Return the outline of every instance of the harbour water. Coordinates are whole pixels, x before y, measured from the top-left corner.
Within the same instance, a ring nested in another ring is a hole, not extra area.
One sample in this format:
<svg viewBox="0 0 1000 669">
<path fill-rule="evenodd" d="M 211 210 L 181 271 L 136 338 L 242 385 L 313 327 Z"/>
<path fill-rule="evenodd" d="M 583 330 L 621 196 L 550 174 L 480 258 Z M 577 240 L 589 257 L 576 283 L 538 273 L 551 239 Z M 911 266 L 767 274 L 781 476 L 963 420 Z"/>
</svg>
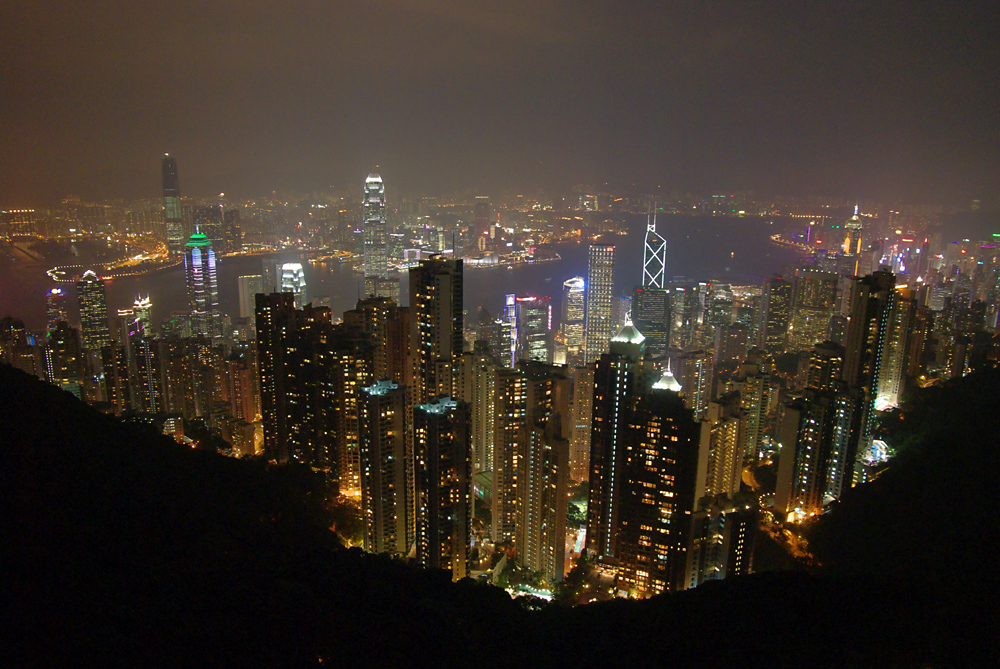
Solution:
<svg viewBox="0 0 1000 669">
<path fill-rule="evenodd" d="M 797 259 L 801 253 L 771 244 L 769 235 L 803 224 L 789 219 L 701 217 L 682 215 L 660 215 L 656 229 L 668 241 L 667 276 L 728 282 L 736 284 L 758 284 Z M 576 276 L 587 276 L 587 242 L 557 245 L 561 260 L 521 266 L 511 270 L 502 267 L 468 269 L 465 273 L 465 307 L 471 319 L 482 305 L 495 314 L 501 309 L 504 294 L 552 296 L 555 314 L 559 313 L 563 281 Z M 310 298 L 328 297 L 335 316 L 353 307 L 361 292 L 362 280 L 352 267 L 338 262 L 309 263 L 293 252 L 259 256 L 244 256 L 219 259 L 220 309 L 234 317 L 238 316 L 238 276 L 261 273 L 262 261 L 303 262 Z M 22 319 L 30 330 L 45 328 L 45 293 L 56 285 L 45 272 L 54 264 L 87 263 L 87 251 L 77 249 L 78 256 L 49 257 L 43 262 L 4 259 L 0 264 L 0 315 L 10 314 Z M 109 312 L 130 306 L 138 295 L 151 297 L 154 317 L 156 321 L 167 318 L 171 312 L 187 310 L 183 268 L 179 265 L 140 276 L 112 280 L 107 285 Z M 641 281 L 645 216 L 632 216 L 627 223 L 627 233 L 611 239 L 616 245 L 616 295 L 624 294 Z M 68 290 L 70 308 L 76 308 L 74 284 L 58 284 Z M 407 303 L 406 280 L 403 276 L 401 302 Z"/>
</svg>

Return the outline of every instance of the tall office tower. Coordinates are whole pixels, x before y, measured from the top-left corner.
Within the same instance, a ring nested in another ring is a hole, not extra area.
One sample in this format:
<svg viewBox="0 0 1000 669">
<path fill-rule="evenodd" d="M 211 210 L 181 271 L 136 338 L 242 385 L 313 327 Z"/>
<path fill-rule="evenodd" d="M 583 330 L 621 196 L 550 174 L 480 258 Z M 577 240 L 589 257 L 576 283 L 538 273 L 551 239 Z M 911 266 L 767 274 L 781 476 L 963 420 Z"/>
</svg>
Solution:
<svg viewBox="0 0 1000 669">
<path fill-rule="evenodd" d="M 705 418 L 700 422 L 700 447 L 698 459 L 698 472 L 694 500 L 699 500 L 704 497 L 714 497 L 720 495 L 731 498 L 740 490 L 743 465 L 743 456 L 745 439 L 743 433 L 744 423 L 740 406 L 740 397 L 736 392 L 709 403 Z"/>
<path fill-rule="evenodd" d="M 69 322 L 65 291 L 59 288 L 52 288 L 46 295 L 47 321 L 47 330 L 51 332 L 60 321 Z"/>
<path fill-rule="evenodd" d="M 463 269 L 461 260 L 432 256 L 410 270 L 409 280 L 411 330 L 411 357 L 414 368 L 412 384 L 414 404 L 422 404 L 439 395 L 452 396 L 456 362 L 463 349 Z"/>
<path fill-rule="evenodd" d="M 102 348 L 102 368 L 104 373 L 106 400 L 114 409 L 115 414 L 120 416 L 132 407 L 130 378 L 128 361 L 125 347 L 120 344 L 112 344 Z"/>
<path fill-rule="evenodd" d="M 679 357 L 679 381 L 684 390 L 684 400 L 686 405 L 693 410 L 698 421 L 702 418 L 707 410 L 708 404 L 712 397 L 712 386 L 714 371 L 713 355 L 711 351 L 697 350 L 683 353 Z"/>
<path fill-rule="evenodd" d="M 407 496 L 407 482 L 412 476 L 412 459 L 407 455 L 405 425 L 406 401 L 405 388 L 385 379 L 362 389 L 359 398 L 361 505 L 365 526 L 364 549 L 376 553 L 407 554 L 414 538 L 410 530 L 413 516 L 412 498 Z"/>
<path fill-rule="evenodd" d="M 569 474 L 569 443 L 566 437 L 570 428 L 569 402 L 570 382 L 560 368 L 533 361 L 521 361 L 517 369 L 524 375 L 525 391 L 525 421 L 516 461 L 516 507 L 515 548 L 521 565 L 533 571 L 542 572 L 551 583 L 561 580 L 564 572 L 566 504 Z M 500 494 L 510 494 L 501 488 Z"/>
<path fill-rule="evenodd" d="M 239 313 L 240 318 L 248 318 L 253 319 L 255 316 L 255 298 L 256 294 L 265 292 L 263 285 L 263 280 L 261 275 L 247 275 L 238 277 Z"/>
<path fill-rule="evenodd" d="M 178 172 L 176 160 L 168 154 L 165 154 L 162 163 L 163 211 L 163 218 L 165 226 L 168 250 L 172 254 L 178 255 L 184 252 L 185 232 L 180 198 Z"/>
<path fill-rule="evenodd" d="M 146 336 L 151 336 L 153 328 L 152 311 L 153 306 L 149 294 L 144 298 L 138 295 L 133 304 L 132 310 L 136 321 L 141 329 L 146 332 Z"/>
<path fill-rule="evenodd" d="M 850 321 L 847 329 L 843 378 L 850 388 L 858 389 L 860 405 L 858 414 L 859 426 L 854 435 L 850 457 L 859 456 L 869 448 L 875 425 L 875 409 L 887 340 L 890 336 L 891 315 L 897 295 L 895 289 L 895 276 L 890 272 L 881 270 L 867 276 L 855 278 L 850 309 Z"/>
<path fill-rule="evenodd" d="M 769 354 L 776 355 L 784 352 L 787 347 L 787 335 L 792 299 L 792 284 L 780 278 L 774 278 L 764 283 L 763 294 L 764 322 L 763 347 Z"/>
<path fill-rule="evenodd" d="M 482 237 L 488 234 L 490 223 L 490 212 L 491 208 L 488 196 L 475 196 L 474 209 L 474 221 L 473 232 L 476 237 Z"/>
<path fill-rule="evenodd" d="M 813 345 L 826 339 L 830 321 L 836 309 L 839 278 L 836 273 L 800 268 L 795 271 L 794 308 L 788 330 L 788 351 L 806 351 L 811 349 Z"/>
<path fill-rule="evenodd" d="M 842 248 L 843 253 L 854 257 L 854 263 L 853 274 L 857 275 L 859 272 L 860 257 L 862 252 L 862 230 L 863 226 L 858 214 L 858 208 L 856 205 L 854 215 L 845 224 L 846 234 Z"/>
<path fill-rule="evenodd" d="M 584 341 L 585 363 L 594 362 L 609 349 L 609 341 L 614 333 L 613 304 L 615 247 L 611 245 L 594 245 L 589 246 L 588 259 L 588 274 L 586 290 L 586 307 Z"/>
<path fill-rule="evenodd" d="M 599 357 L 594 368 L 594 392 L 592 414 L 589 489 L 588 500 L 586 546 L 589 553 L 602 560 L 616 558 L 622 479 L 625 460 L 624 430 L 631 410 L 648 384 L 651 367 L 645 360 L 644 338 L 634 326 L 628 324 L 610 341 L 610 351 Z"/>
<path fill-rule="evenodd" d="M 693 588 L 707 581 L 718 580 L 751 573 L 753 553 L 757 523 L 755 509 L 736 505 L 729 499 L 722 497 L 701 499 L 692 517 L 692 528 L 690 546 L 688 550 L 685 588 Z"/>
<path fill-rule="evenodd" d="M 574 372 L 573 385 L 573 398 L 571 410 L 572 424 L 572 431 L 570 439 L 570 456 L 571 478 L 577 482 L 588 481 L 590 466 L 591 427 L 594 395 L 594 370 L 592 366 L 576 368 Z"/>
<path fill-rule="evenodd" d="M 367 177 L 364 188 L 363 204 L 364 251 L 363 256 L 364 276 L 385 279 L 389 279 L 388 264 L 388 231 L 386 217 L 386 204 L 384 184 L 382 178 L 377 174 L 372 173 Z"/>
<path fill-rule="evenodd" d="M 655 212 L 651 218 L 647 217 L 647 229 L 645 235 L 642 287 L 662 289 L 666 288 L 666 280 L 665 267 L 667 251 L 666 240 L 656 232 Z"/>
<path fill-rule="evenodd" d="M 225 250 L 230 253 L 241 251 L 243 238 L 241 226 L 241 217 L 239 209 L 229 209 L 224 212 L 223 217 L 223 241 Z"/>
<path fill-rule="evenodd" d="M 493 471 L 493 461 L 496 409 L 496 376 L 499 365 L 484 341 L 475 341 L 474 351 L 462 353 L 459 368 L 459 381 L 456 388 L 456 398 L 466 402 L 470 409 L 470 440 L 473 454 L 472 461 L 473 472 Z"/>
<path fill-rule="evenodd" d="M 551 362 L 551 330 L 552 316 L 551 297 L 524 297 L 517 299 L 517 324 L 516 329 L 518 337 L 518 360 L 531 360 L 546 363 Z"/>
<path fill-rule="evenodd" d="M 281 265 L 280 274 L 280 292 L 289 292 L 293 294 L 295 307 L 297 309 L 304 309 L 308 303 L 306 283 L 303 266 L 299 263 L 286 263 Z"/>
<path fill-rule="evenodd" d="M 878 391 L 875 404 L 877 411 L 898 407 L 904 390 L 908 369 L 908 361 L 907 356 L 911 338 L 914 334 L 916 307 L 916 301 L 910 297 L 911 292 L 905 289 L 897 291 L 890 313 L 879 379 Z"/>
<path fill-rule="evenodd" d="M 669 296 L 667 290 L 656 287 L 638 287 L 633 290 L 632 305 L 632 317 L 635 327 L 645 336 L 648 352 L 651 357 L 658 357 L 666 354 L 669 344 Z"/>
<path fill-rule="evenodd" d="M 517 369 L 502 368 L 497 370 L 495 385 L 496 392 L 493 449 L 492 523 L 491 534 L 493 541 L 497 543 L 513 541 L 516 535 L 517 515 L 516 511 L 518 459 L 524 437 L 527 391 L 524 375 Z"/>
<path fill-rule="evenodd" d="M 365 289 L 365 294 L 369 296 L 386 298 L 396 302 L 399 302 L 400 282 L 398 278 L 365 277 L 364 283 Z"/>
<path fill-rule="evenodd" d="M 227 361 L 228 372 L 227 377 L 229 402 L 231 415 L 236 419 L 248 423 L 252 423 L 259 419 L 259 390 L 257 386 L 257 379 L 255 359 L 256 355 L 254 349 L 244 348 L 235 350 L 232 355 Z"/>
<path fill-rule="evenodd" d="M 767 421 L 767 415 L 771 397 L 771 375 L 762 370 L 760 364 L 748 362 L 740 365 L 739 377 L 733 388 L 740 392 L 741 404 L 744 420 L 744 457 L 754 462 L 759 456 L 763 442 L 764 431 Z"/>
<path fill-rule="evenodd" d="M 416 552 L 418 561 L 426 568 L 450 570 L 454 582 L 465 577 L 469 570 L 469 550 L 472 507 L 468 410 L 465 404 L 447 397 L 438 397 L 429 402 L 414 407 L 414 449 L 416 476 L 415 503 L 417 517 L 416 530 Z"/>
<path fill-rule="evenodd" d="M 216 260 L 211 243 L 204 234 L 194 233 L 185 246 L 185 274 L 189 308 L 191 315 L 192 334 L 204 336 L 214 339 L 221 338 L 222 334 L 220 320 Z"/>
<path fill-rule="evenodd" d="M 224 240 L 223 212 L 221 206 L 195 206 L 193 214 L 193 220 L 196 230 L 203 234 L 211 241 L 213 249 L 221 253 L 225 250 Z"/>
<path fill-rule="evenodd" d="M 84 350 L 99 351 L 102 347 L 111 343 L 107 305 L 104 281 L 99 278 L 93 271 L 87 270 L 76 284 L 81 324 L 82 345 Z"/>
<path fill-rule="evenodd" d="M 517 360 L 517 343 L 518 339 L 517 326 L 517 303 L 515 294 L 506 294 L 503 315 L 500 324 L 500 338 L 499 345 L 495 349 L 496 353 L 505 367 L 513 368 Z"/>
<path fill-rule="evenodd" d="M 622 437 L 623 462 L 620 471 L 622 490 L 617 524 L 618 590 L 642 597 L 683 589 L 685 583 L 686 551 L 688 544 L 698 459 L 699 427 L 677 393 L 666 389 L 650 389 L 629 415 Z"/>
<path fill-rule="evenodd" d="M 77 330 L 71 327 L 65 321 L 61 321 L 48 336 L 46 345 L 43 352 L 46 375 L 46 379 L 63 390 L 72 394 L 79 399 L 83 399 L 83 390 L 80 383 L 83 369 L 83 359 Z"/>
<path fill-rule="evenodd" d="M 842 379 L 845 350 L 842 346 L 829 341 L 824 341 L 814 346 L 810 359 L 808 374 L 807 387 L 815 390 L 824 392 L 832 390 Z"/>
<path fill-rule="evenodd" d="M 286 382 L 291 380 L 286 371 L 289 367 L 285 360 L 288 340 L 294 335 L 296 317 L 292 295 L 287 293 L 262 293 L 256 295 L 257 356 L 265 453 L 269 459 L 285 462 L 289 459 L 288 430 L 289 416 L 288 395 L 285 391 Z"/>
<path fill-rule="evenodd" d="M 792 515 L 803 517 L 819 513 L 825 504 L 840 497 L 846 487 L 850 486 L 853 463 L 851 438 L 856 396 L 841 385 L 837 391 L 818 393 L 809 389 L 801 399 L 789 402 L 783 408 L 779 431 L 780 450 L 774 509 L 779 516 Z"/>
<path fill-rule="evenodd" d="M 585 280 L 581 277 L 574 277 L 564 282 L 563 289 L 562 315 L 560 329 L 564 342 L 567 347 L 567 362 L 571 364 L 578 364 L 581 360 L 581 356 L 584 338 L 585 294 Z"/>
</svg>

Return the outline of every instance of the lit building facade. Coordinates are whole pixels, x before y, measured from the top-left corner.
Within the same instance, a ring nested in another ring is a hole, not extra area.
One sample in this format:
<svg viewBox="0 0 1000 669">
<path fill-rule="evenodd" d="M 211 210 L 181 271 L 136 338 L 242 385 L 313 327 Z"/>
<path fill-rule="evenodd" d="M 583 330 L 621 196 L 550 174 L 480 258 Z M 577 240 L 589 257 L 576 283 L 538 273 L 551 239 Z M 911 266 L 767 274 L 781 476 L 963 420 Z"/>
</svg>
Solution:
<svg viewBox="0 0 1000 669">
<path fill-rule="evenodd" d="M 301 263 L 286 263 L 281 266 L 280 273 L 280 291 L 293 293 L 294 306 L 298 309 L 303 309 L 308 303 L 306 282 L 304 269 Z"/>
<path fill-rule="evenodd" d="M 76 284 L 81 324 L 82 345 L 85 350 L 98 351 L 103 347 L 111 343 L 106 295 L 104 281 L 98 277 L 93 271 L 87 270 Z"/>
<path fill-rule="evenodd" d="M 613 296 L 615 273 L 614 269 L 615 257 L 615 245 L 591 244 L 588 253 L 588 273 L 586 289 L 586 307 L 584 340 L 585 362 L 589 363 L 595 361 L 608 350 L 609 342 L 614 332 Z"/>
<path fill-rule="evenodd" d="M 162 164 L 163 214 L 169 253 L 178 255 L 184 252 L 185 236 L 184 224 L 180 198 L 178 171 L 176 159 L 165 153 Z"/>
<path fill-rule="evenodd" d="M 195 233 L 190 238 L 184 248 L 185 258 L 185 274 L 189 308 L 191 316 L 192 334 L 196 336 L 200 335 L 215 339 L 222 336 L 221 319 L 219 311 L 219 304 L 216 259 L 210 240 L 203 234 Z"/>
<path fill-rule="evenodd" d="M 388 231 L 386 215 L 386 203 L 384 183 L 380 175 L 373 173 L 366 178 L 363 195 L 363 224 L 364 238 L 363 265 L 365 277 L 372 277 L 384 279 L 389 279 L 388 260 Z"/>
</svg>

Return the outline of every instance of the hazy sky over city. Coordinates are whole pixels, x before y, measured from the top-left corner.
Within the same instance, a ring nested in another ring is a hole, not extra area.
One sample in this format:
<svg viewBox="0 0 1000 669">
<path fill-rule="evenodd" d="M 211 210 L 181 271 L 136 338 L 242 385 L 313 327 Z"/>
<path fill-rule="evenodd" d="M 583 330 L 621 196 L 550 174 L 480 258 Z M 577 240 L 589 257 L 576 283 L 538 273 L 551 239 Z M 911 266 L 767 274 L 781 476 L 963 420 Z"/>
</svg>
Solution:
<svg viewBox="0 0 1000 669">
<path fill-rule="evenodd" d="M 361 182 L 376 163 L 392 187 L 414 191 L 548 187 L 609 181 L 683 189 L 761 189 L 785 192 L 953 200 L 994 196 L 1000 189 L 1000 43 L 998 2 L 605 2 L 549 0 L 478 2 L 456 0 L 160 2 L 12 2 L 0 5 L 0 206 L 35 205 L 73 193 L 86 198 L 159 196 L 160 155 L 168 150 L 178 158 L 182 193 L 250 195 L 276 189 L 308 190 Z"/>
</svg>

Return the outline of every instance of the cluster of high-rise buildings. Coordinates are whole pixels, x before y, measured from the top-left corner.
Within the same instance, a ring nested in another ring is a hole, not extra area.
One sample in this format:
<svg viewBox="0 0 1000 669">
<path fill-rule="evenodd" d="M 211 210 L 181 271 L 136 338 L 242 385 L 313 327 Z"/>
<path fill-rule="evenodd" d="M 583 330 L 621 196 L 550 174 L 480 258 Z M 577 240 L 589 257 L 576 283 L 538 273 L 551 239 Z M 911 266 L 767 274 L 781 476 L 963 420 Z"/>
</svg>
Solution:
<svg viewBox="0 0 1000 669">
<path fill-rule="evenodd" d="M 771 462 L 777 471 L 777 489 L 763 503 L 780 522 L 795 522 L 819 513 L 847 489 L 877 475 L 886 451 L 878 433 L 880 413 L 898 405 L 908 383 L 926 384 L 967 373 L 997 355 L 1000 260 L 992 243 L 944 245 L 929 236 L 917 245 L 904 229 L 876 236 L 858 214 L 824 231 L 844 239 L 757 286 L 675 278 L 653 214 L 646 223 L 641 283 L 626 295 L 616 294 L 617 245 L 605 229 L 590 228 L 586 275 L 566 279 L 558 296 L 506 294 L 501 312 L 467 318 L 463 272 L 504 244 L 531 246 L 534 219 L 494 212 L 486 198 L 476 198 L 469 226 L 451 233 L 425 226 L 426 243 L 408 257 L 397 228 L 388 224 L 384 181 L 373 173 L 364 182 L 360 218 L 349 226 L 362 260 L 365 294 L 342 316 L 308 297 L 302 264 L 263 262 L 260 274 L 238 277 L 240 316 L 232 320 L 220 311 L 216 247 L 224 244 L 228 211 L 216 206 L 187 218 L 180 206 L 176 161 L 163 159 L 163 224 L 170 251 L 183 256 L 189 309 L 153 326 L 148 298 L 110 316 L 101 279 L 90 271 L 77 283 L 81 327 L 70 327 L 63 290 L 48 294 L 48 333 L 38 338 L 6 321 L 0 331 L 4 360 L 119 414 L 155 423 L 181 439 L 185 425 L 198 420 L 232 444 L 234 452 L 303 463 L 328 474 L 363 513 L 365 549 L 410 558 L 458 577 L 492 574 L 499 563 L 513 562 L 555 584 L 581 551 L 615 575 L 618 592 L 643 597 L 750 571 L 759 513 L 754 467 Z M 568 527 L 567 500 L 586 483 L 586 522 Z M 456 237 L 479 253 L 456 258 Z M 400 305 L 400 275 L 408 284 L 409 306 Z"/>
</svg>

